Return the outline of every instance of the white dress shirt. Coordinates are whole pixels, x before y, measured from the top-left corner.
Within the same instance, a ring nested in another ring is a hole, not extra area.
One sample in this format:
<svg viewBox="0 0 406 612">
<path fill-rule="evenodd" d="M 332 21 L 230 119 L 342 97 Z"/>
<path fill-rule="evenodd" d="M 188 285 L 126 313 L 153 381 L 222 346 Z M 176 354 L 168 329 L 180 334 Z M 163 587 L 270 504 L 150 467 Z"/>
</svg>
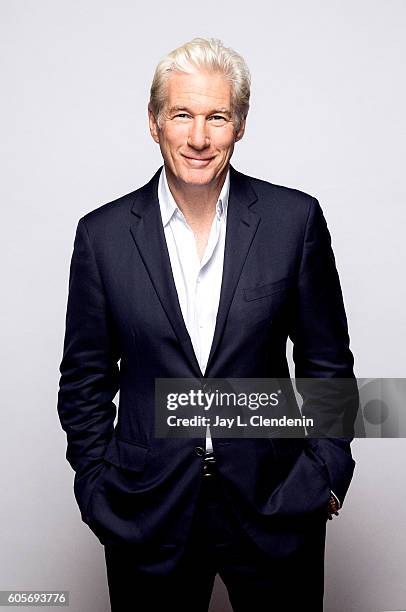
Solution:
<svg viewBox="0 0 406 612">
<path fill-rule="evenodd" d="M 227 213 L 230 183 L 230 171 L 228 170 L 216 207 L 216 212 L 211 227 L 207 244 L 201 262 L 199 259 L 194 234 L 176 203 L 168 185 L 165 169 L 163 166 L 158 185 L 158 196 L 162 221 L 174 280 L 183 317 L 198 363 L 204 375 L 213 339 L 220 295 L 223 268 Z M 213 450 L 209 425 L 206 431 L 206 453 Z M 332 490 L 332 492 L 340 507 L 341 503 Z"/>
<path fill-rule="evenodd" d="M 177 205 L 169 188 L 164 166 L 158 184 L 158 196 L 164 232 L 169 253 L 171 266 L 183 318 L 191 339 L 192 344 L 198 363 L 203 374 L 205 373 L 214 333 L 219 302 L 222 279 L 227 213 L 230 179 L 230 171 L 228 170 L 217 204 L 206 247 L 201 262 L 198 256 L 195 237 L 182 212 Z M 213 451 L 209 427 L 207 427 L 206 438 L 206 452 Z"/>
</svg>

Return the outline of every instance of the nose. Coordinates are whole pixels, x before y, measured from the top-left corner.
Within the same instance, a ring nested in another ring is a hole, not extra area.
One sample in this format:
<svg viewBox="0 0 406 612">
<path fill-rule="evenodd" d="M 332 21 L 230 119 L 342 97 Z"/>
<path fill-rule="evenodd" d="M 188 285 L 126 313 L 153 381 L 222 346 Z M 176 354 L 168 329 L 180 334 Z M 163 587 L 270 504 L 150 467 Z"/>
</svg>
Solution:
<svg viewBox="0 0 406 612">
<path fill-rule="evenodd" d="M 187 140 L 187 144 L 192 148 L 198 150 L 202 150 L 210 146 L 210 139 L 208 135 L 208 131 L 205 118 L 203 117 L 194 117 L 193 121 L 190 128 L 189 135 Z"/>
</svg>

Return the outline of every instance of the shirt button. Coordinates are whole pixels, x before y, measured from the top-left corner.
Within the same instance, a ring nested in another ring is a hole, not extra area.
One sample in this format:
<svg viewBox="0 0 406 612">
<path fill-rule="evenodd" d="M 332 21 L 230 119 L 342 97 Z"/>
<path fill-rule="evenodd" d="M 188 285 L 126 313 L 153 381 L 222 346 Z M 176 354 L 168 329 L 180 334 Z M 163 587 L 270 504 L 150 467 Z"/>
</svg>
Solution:
<svg viewBox="0 0 406 612">
<path fill-rule="evenodd" d="M 193 450 L 195 450 L 196 455 L 200 456 L 204 456 L 205 455 L 205 451 L 203 447 L 197 447 Z"/>
</svg>

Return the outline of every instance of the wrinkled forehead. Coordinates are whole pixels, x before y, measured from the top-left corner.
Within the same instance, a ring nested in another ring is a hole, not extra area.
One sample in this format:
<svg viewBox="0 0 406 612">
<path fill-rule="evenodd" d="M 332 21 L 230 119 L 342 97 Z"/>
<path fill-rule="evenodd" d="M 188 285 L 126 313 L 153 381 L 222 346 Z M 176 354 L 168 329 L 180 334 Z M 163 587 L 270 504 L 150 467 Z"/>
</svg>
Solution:
<svg viewBox="0 0 406 612">
<path fill-rule="evenodd" d="M 188 108 L 194 112 L 206 112 L 209 110 L 221 111 L 227 113 L 231 113 L 231 85 L 224 75 L 218 72 L 213 72 L 197 70 L 189 74 L 178 72 L 173 72 L 166 81 L 165 94 L 165 111 Z"/>
</svg>

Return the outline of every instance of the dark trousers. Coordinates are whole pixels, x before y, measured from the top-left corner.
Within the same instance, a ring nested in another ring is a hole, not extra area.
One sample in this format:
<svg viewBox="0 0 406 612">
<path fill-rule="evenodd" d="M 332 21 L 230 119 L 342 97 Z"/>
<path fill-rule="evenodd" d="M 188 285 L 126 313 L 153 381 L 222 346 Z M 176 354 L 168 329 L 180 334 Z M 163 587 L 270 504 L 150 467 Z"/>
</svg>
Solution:
<svg viewBox="0 0 406 612">
<path fill-rule="evenodd" d="M 259 549 L 238 523 L 231 509 L 225 500 L 217 476 L 203 477 L 202 489 L 188 542 L 188 546 L 174 569 L 168 570 L 164 549 L 157 553 L 126 547 L 104 546 L 111 607 L 112 612 L 159 612 L 207 612 L 216 574 L 220 575 L 227 589 L 233 612 L 293 612 L 301 609 L 319 612 L 323 611 L 325 521 L 320 527 L 314 540 L 310 536 L 308 545 L 286 557 L 274 557 Z"/>
</svg>

